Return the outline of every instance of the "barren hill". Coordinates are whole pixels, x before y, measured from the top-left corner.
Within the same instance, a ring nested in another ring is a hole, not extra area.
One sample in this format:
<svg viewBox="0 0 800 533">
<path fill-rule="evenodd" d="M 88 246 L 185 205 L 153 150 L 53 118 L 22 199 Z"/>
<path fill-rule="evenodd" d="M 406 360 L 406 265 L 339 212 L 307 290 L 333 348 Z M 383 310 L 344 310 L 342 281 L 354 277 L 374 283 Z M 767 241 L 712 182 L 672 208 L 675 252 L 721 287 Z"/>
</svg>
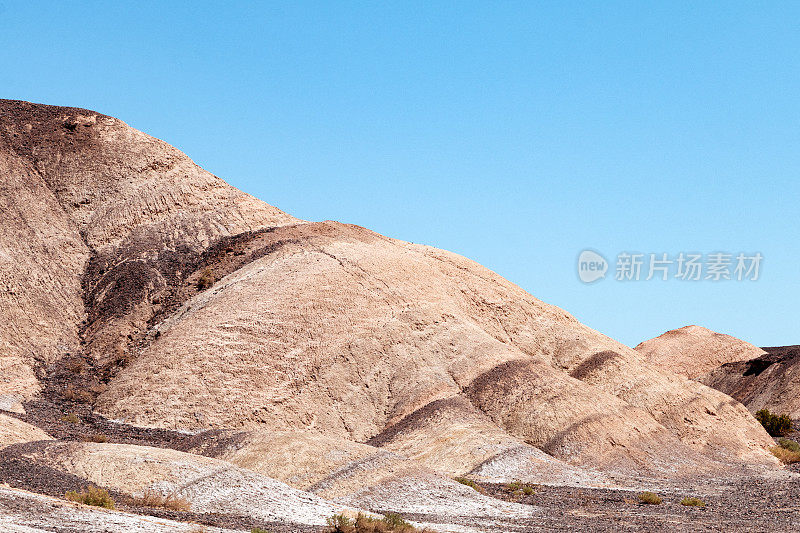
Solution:
<svg viewBox="0 0 800 533">
<path fill-rule="evenodd" d="M 635 349 L 654 365 L 673 370 L 723 392 L 743 403 L 753 413 L 762 408 L 788 414 L 794 418 L 800 418 L 800 398 L 797 394 L 799 379 L 796 375 L 797 364 L 800 360 L 800 348 L 795 346 L 760 348 L 740 339 L 696 326 L 688 326 L 672 330 L 638 345 Z"/>
<path fill-rule="evenodd" d="M 0 114 L 0 407 L 21 404 L 40 413 L 79 405 L 123 424 L 186 431 L 217 429 L 235 437 L 205 442 L 202 432 L 190 452 L 208 455 L 349 505 L 373 508 L 446 509 L 442 495 L 458 493 L 447 476 L 466 475 L 489 481 L 525 480 L 601 486 L 637 476 L 681 478 L 753 466 L 770 470 L 778 463 L 765 449 L 773 442 L 743 406 L 724 394 L 650 362 L 647 356 L 588 328 L 561 309 L 542 302 L 486 268 L 453 253 L 392 239 L 351 224 L 301 221 L 234 188 L 198 167 L 181 152 L 114 119 L 91 111 L 2 100 Z M 103 457 L 145 455 L 142 449 L 103 447 Z M 44 454 L 34 458 L 70 475 L 73 467 Z M 483 499 L 474 502 L 462 494 L 463 508 L 490 515 Z M 401 497 L 415 486 L 416 500 Z M 287 465 L 268 458 L 289 457 Z"/>
<path fill-rule="evenodd" d="M 694 325 L 668 331 L 658 337 L 640 343 L 635 350 L 641 353 L 651 363 L 661 368 L 668 369 L 694 379 L 700 378 L 708 372 L 724 364 L 748 360 L 764 355 L 765 351 L 743 340 Z"/>
<path fill-rule="evenodd" d="M 70 354 L 89 353 L 102 366 L 126 356 L 129 342 L 142 332 L 164 292 L 185 274 L 187 262 L 199 260 L 201 253 L 220 238 L 295 222 L 291 217 L 225 184 L 222 180 L 200 169 L 179 151 L 112 118 L 86 110 L 39 105 L 15 101 L 1 101 L 0 106 L 0 223 L 0 340 L 1 393 L 30 397 L 40 389 L 34 371 L 41 377 L 48 366 Z"/>
</svg>

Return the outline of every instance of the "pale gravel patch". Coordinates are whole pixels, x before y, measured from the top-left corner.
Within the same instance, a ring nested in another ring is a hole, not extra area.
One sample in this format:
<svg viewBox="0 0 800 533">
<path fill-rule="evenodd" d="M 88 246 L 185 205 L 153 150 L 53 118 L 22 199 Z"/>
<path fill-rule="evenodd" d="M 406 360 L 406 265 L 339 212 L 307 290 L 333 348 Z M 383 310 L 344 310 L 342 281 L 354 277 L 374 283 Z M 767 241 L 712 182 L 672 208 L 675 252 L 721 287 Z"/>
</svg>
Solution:
<svg viewBox="0 0 800 533">
<path fill-rule="evenodd" d="M 193 503 L 191 511 L 240 515 L 268 521 L 298 523 L 312 525 L 325 525 L 328 517 L 346 511 L 354 511 L 346 506 L 333 504 L 313 494 L 293 488 L 281 482 L 256 473 L 235 467 L 225 467 L 199 476 L 196 467 L 186 464 L 187 483 L 181 485 L 163 481 L 152 486 L 166 493 L 176 491 Z"/>
<path fill-rule="evenodd" d="M 613 488 L 617 485 L 602 473 L 588 469 L 569 465 L 550 456 L 538 449 L 528 446 L 520 446 L 503 452 L 484 462 L 469 473 L 469 477 L 484 481 L 499 483 L 506 483 L 519 480 L 528 483 L 551 485 Z"/>
<path fill-rule="evenodd" d="M 11 394 L 0 394 L 0 411 L 6 411 L 18 414 L 24 414 L 25 410 L 20 401 L 21 397 L 17 395 Z"/>
<path fill-rule="evenodd" d="M 484 518 L 515 519 L 532 518 L 541 512 L 537 507 L 507 502 L 483 495 L 471 488 L 446 478 L 431 476 L 394 479 L 379 485 L 375 485 L 334 501 L 340 503 L 376 511 L 389 510 L 393 512 L 441 516 L 444 522 L 448 521 L 448 517 L 459 518 L 479 517 Z"/>
<path fill-rule="evenodd" d="M 484 524 L 484 527 L 479 527 L 467 526 L 456 524 L 447 524 L 427 522 L 410 522 L 420 529 L 427 528 L 437 533 L 483 533 L 487 531 L 505 531 L 498 528 L 499 524 L 496 522 Z"/>
</svg>

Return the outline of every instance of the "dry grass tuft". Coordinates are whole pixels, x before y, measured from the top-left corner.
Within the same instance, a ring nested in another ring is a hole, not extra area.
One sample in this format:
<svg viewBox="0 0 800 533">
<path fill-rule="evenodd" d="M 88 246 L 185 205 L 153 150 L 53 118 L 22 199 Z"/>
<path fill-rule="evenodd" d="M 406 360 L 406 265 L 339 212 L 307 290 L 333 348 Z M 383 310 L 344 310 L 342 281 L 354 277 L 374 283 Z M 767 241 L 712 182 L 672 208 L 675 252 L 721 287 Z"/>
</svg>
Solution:
<svg viewBox="0 0 800 533">
<path fill-rule="evenodd" d="M 89 442 L 99 443 L 103 443 L 108 442 L 108 438 L 105 434 L 95 433 L 85 438 L 84 441 Z"/>
<path fill-rule="evenodd" d="M 770 452 L 776 457 L 784 464 L 791 464 L 800 462 L 800 453 L 791 450 L 780 446 L 777 446 L 770 448 Z"/>
<path fill-rule="evenodd" d="M 469 487 L 480 493 L 484 492 L 482 488 L 474 481 L 464 477 L 455 477 L 453 480 L 461 484 Z"/>
<path fill-rule="evenodd" d="M 681 505 L 685 506 L 689 506 L 705 508 L 706 505 L 704 501 L 698 498 L 694 497 L 686 497 L 681 500 Z"/>
<path fill-rule="evenodd" d="M 645 504 L 652 505 L 657 505 L 663 502 L 662 498 L 652 492 L 646 491 L 638 494 L 638 498 L 640 502 Z"/>
<path fill-rule="evenodd" d="M 215 277 L 210 268 L 206 268 L 199 277 L 197 281 L 196 286 L 200 291 L 207 289 L 213 285 L 215 281 Z"/>
<path fill-rule="evenodd" d="M 142 496 L 132 498 L 131 503 L 134 505 L 153 508 L 161 508 L 176 511 L 188 511 L 192 504 L 186 499 L 176 495 L 172 494 L 165 496 L 155 491 L 148 489 L 143 492 Z"/>
<path fill-rule="evenodd" d="M 81 492 L 69 491 L 65 494 L 65 499 L 87 505 L 101 507 L 109 509 L 115 509 L 115 503 L 114 501 L 106 490 L 90 485 L 89 485 L 86 490 Z"/>
<path fill-rule="evenodd" d="M 81 359 L 77 358 L 69 361 L 66 366 L 67 369 L 74 374 L 79 374 L 77 375 L 83 374 L 86 369 L 86 363 Z"/>
<path fill-rule="evenodd" d="M 74 424 L 76 424 L 80 423 L 80 420 L 77 414 L 73 413 L 71 413 L 64 415 L 61 419 L 62 421 Z"/>
</svg>

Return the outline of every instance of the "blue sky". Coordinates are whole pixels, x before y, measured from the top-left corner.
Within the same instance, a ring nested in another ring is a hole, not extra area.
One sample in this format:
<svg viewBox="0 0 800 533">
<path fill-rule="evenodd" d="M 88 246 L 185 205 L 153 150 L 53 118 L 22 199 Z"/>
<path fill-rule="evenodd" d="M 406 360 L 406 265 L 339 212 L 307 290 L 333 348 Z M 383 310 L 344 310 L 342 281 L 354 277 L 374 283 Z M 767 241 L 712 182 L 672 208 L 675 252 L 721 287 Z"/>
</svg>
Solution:
<svg viewBox="0 0 800 533">
<path fill-rule="evenodd" d="M 594 328 L 631 345 L 676 327 L 697 323 L 762 345 L 799 344 L 797 303 L 800 299 L 800 182 L 800 4 L 773 2 L 371 2 L 208 3 L 204 2 L 0 2 L 0 97 L 96 109 L 177 146 L 203 166 L 238 187 L 297 216 L 312 220 L 333 219 L 365 226 L 390 236 L 452 250 L 486 265 L 543 300 L 558 305 Z M 577 279 L 575 259 L 584 248 L 601 251 L 612 263 L 619 252 L 761 252 L 765 259 L 756 282 L 600 281 L 586 286 Z"/>
</svg>

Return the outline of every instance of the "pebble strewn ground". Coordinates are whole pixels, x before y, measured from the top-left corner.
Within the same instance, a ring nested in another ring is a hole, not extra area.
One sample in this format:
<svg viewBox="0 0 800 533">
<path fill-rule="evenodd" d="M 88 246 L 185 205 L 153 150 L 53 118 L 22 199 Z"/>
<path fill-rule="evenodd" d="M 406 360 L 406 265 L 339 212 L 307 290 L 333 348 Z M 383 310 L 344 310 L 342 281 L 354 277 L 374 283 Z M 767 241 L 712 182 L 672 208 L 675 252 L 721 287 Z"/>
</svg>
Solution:
<svg viewBox="0 0 800 533">
<path fill-rule="evenodd" d="M 495 517 L 475 518 L 429 515 L 406 515 L 407 519 L 433 525 L 440 524 L 461 525 L 464 531 L 503 531 L 511 533 L 538 531 L 591 531 L 600 532 L 633 531 L 753 531 L 785 532 L 800 531 L 800 473 L 794 478 L 788 475 L 768 479 L 755 477 L 732 481 L 722 480 L 664 487 L 659 493 L 664 501 L 659 505 L 640 504 L 635 491 L 611 489 L 593 489 L 557 486 L 535 486 L 533 495 L 513 494 L 502 484 L 479 484 L 485 496 L 530 506 L 535 513 L 535 519 L 499 520 Z M 111 442 L 131 443 L 178 449 L 187 449 L 196 437 L 171 431 L 142 429 L 110 422 L 92 413 L 87 407 L 79 405 L 59 405 L 45 401 L 26 404 L 27 413 L 17 417 L 43 427 L 59 440 L 86 440 L 90 435 L 101 434 Z M 38 447 L 37 442 L 7 447 L 0 451 L 0 484 L 61 498 L 67 490 L 79 490 L 89 484 L 85 479 L 31 463 L 25 459 L 26 452 Z M 111 491 L 121 510 L 138 514 L 229 529 L 249 531 L 257 526 L 275 533 L 303 532 L 322 532 L 325 528 L 286 524 L 264 523 L 239 515 L 182 512 L 133 506 L 123 494 Z M 696 496 L 706 503 L 705 509 L 680 505 L 681 498 Z M 78 422 L 62 420 L 65 413 L 77 413 Z M 799 464 L 787 469 L 797 473 Z M 377 512 L 388 510 L 372 509 Z"/>
<path fill-rule="evenodd" d="M 481 484 L 486 495 L 535 506 L 542 514 L 532 521 L 518 521 L 493 524 L 497 531 L 516 532 L 551 531 L 582 531 L 605 532 L 630 531 L 706 531 L 743 532 L 747 531 L 792 532 L 800 531 L 800 480 L 768 480 L 754 478 L 723 485 L 688 488 L 682 492 L 679 487 L 670 488 L 671 492 L 659 493 L 664 502 L 658 506 L 639 503 L 636 492 L 621 490 L 541 486 L 535 487 L 536 493 L 529 496 L 515 496 L 508 493 L 503 485 Z M 679 501 L 688 496 L 700 497 L 706 504 L 705 508 L 682 506 Z M 418 515 L 410 518 L 424 522 L 438 522 L 438 517 Z M 462 522 L 466 526 L 491 527 L 491 521 Z"/>
</svg>

